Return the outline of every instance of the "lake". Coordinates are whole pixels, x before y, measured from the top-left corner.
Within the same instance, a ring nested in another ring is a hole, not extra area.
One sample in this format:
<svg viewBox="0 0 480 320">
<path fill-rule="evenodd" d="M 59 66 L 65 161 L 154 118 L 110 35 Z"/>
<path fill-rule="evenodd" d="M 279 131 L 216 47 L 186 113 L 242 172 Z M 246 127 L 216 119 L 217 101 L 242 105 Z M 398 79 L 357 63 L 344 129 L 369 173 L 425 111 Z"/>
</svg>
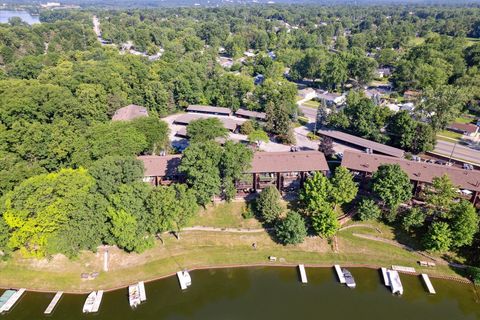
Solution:
<svg viewBox="0 0 480 320">
<path fill-rule="evenodd" d="M 165 319 L 227 319 L 231 320 L 250 319 L 299 319 L 374 320 L 378 319 L 399 320 L 449 320 L 480 319 L 480 304 L 476 303 L 476 296 L 472 285 L 445 280 L 431 279 L 438 294 L 428 295 L 419 277 L 413 276 L 401 275 L 405 293 L 402 297 L 392 295 L 388 289 L 384 287 L 378 271 L 367 269 L 350 269 L 357 282 L 357 289 L 349 289 L 339 284 L 332 269 L 320 268 L 306 268 L 309 283 L 304 285 L 299 282 L 297 268 L 266 268 L 240 268 L 209 270 L 200 270 L 191 272 L 192 286 L 185 291 L 180 290 L 177 278 L 173 277 L 146 284 L 147 301 L 134 310 L 128 305 L 127 288 L 104 294 L 100 312 L 94 315 L 83 315 L 81 311 L 86 295 L 64 295 L 51 316 L 44 316 L 43 313 L 54 294 L 27 292 L 11 312 L 0 318 L 20 320 L 27 319 L 59 319 L 66 320 L 89 319 L 131 319 L 142 320 Z"/>
<path fill-rule="evenodd" d="M 9 18 L 14 17 L 18 17 L 22 19 L 22 21 L 27 22 L 25 23 L 31 24 L 40 23 L 39 18 L 39 16 L 32 16 L 29 12 L 25 11 L 2 10 L 0 10 L 0 11 L 0 23 L 8 23 Z"/>
</svg>

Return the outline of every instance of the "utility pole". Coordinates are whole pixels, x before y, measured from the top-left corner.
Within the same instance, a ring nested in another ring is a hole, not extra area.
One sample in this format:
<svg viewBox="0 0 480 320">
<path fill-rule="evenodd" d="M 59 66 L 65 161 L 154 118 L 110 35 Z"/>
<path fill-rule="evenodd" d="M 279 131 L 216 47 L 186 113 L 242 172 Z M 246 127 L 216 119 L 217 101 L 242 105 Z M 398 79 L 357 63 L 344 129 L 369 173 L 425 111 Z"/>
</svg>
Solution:
<svg viewBox="0 0 480 320">
<path fill-rule="evenodd" d="M 450 165 L 452 157 L 456 146 L 457 142 L 455 142 L 453 147 L 452 150 L 451 155 L 450 153 L 449 161 L 448 161 Z"/>
</svg>

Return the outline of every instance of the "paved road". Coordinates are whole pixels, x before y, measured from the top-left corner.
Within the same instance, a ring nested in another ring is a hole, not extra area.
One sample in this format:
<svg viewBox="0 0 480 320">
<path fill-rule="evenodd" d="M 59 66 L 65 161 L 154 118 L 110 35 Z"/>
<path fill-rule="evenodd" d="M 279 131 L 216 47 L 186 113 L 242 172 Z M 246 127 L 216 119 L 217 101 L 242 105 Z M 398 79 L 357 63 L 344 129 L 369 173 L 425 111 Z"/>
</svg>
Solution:
<svg viewBox="0 0 480 320">
<path fill-rule="evenodd" d="M 457 144 L 454 150 L 453 157 L 456 158 L 465 160 L 477 163 L 480 163 L 480 151 L 479 151 Z M 438 140 L 436 145 L 434 151 L 443 155 L 450 156 L 454 147 L 454 143 L 449 142 L 441 140 Z"/>
<path fill-rule="evenodd" d="M 311 122 L 314 122 L 316 118 L 317 109 L 315 108 L 308 107 L 306 106 L 300 105 L 299 108 L 304 114 Z"/>
</svg>

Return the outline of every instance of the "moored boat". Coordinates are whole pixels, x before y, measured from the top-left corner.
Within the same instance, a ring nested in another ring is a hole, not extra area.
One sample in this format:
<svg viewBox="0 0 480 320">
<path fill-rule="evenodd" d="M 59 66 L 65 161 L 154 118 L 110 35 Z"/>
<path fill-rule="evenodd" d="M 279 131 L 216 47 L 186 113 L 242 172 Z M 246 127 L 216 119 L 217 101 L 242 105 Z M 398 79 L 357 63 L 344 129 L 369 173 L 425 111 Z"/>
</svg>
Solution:
<svg viewBox="0 0 480 320">
<path fill-rule="evenodd" d="M 185 271 L 181 271 L 177 272 L 177 276 L 179 280 L 182 291 L 183 290 L 187 289 L 191 284 L 191 278 L 188 272 L 189 271 L 183 270 Z"/>
<path fill-rule="evenodd" d="M 94 291 L 88 295 L 83 307 L 83 313 L 91 313 L 93 309 L 96 299 L 97 293 Z"/>
<path fill-rule="evenodd" d="M 356 283 L 353 276 L 350 271 L 344 268 L 342 270 L 343 275 L 345 279 L 345 284 L 350 288 L 354 288 L 356 287 Z"/>
<path fill-rule="evenodd" d="M 139 287 L 138 284 L 134 284 L 129 286 L 129 303 L 132 308 L 136 308 L 137 306 L 141 304 L 141 300 Z"/>
</svg>

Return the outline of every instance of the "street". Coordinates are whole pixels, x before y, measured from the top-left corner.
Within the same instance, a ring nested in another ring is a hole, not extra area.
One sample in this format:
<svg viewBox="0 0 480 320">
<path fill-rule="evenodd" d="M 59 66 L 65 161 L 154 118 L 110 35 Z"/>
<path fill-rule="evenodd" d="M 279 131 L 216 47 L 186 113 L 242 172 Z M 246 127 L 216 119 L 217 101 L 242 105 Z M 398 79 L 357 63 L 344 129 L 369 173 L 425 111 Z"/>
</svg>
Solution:
<svg viewBox="0 0 480 320">
<path fill-rule="evenodd" d="M 465 160 L 477 163 L 480 163 L 480 151 L 475 150 L 461 145 L 457 143 L 455 147 L 454 152 L 452 157 L 461 160 Z M 437 143 L 434 150 L 436 152 L 443 155 L 450 156 L 454 147 L 454 143 L 441 140 L 437 140 Z"/>
</svg>

